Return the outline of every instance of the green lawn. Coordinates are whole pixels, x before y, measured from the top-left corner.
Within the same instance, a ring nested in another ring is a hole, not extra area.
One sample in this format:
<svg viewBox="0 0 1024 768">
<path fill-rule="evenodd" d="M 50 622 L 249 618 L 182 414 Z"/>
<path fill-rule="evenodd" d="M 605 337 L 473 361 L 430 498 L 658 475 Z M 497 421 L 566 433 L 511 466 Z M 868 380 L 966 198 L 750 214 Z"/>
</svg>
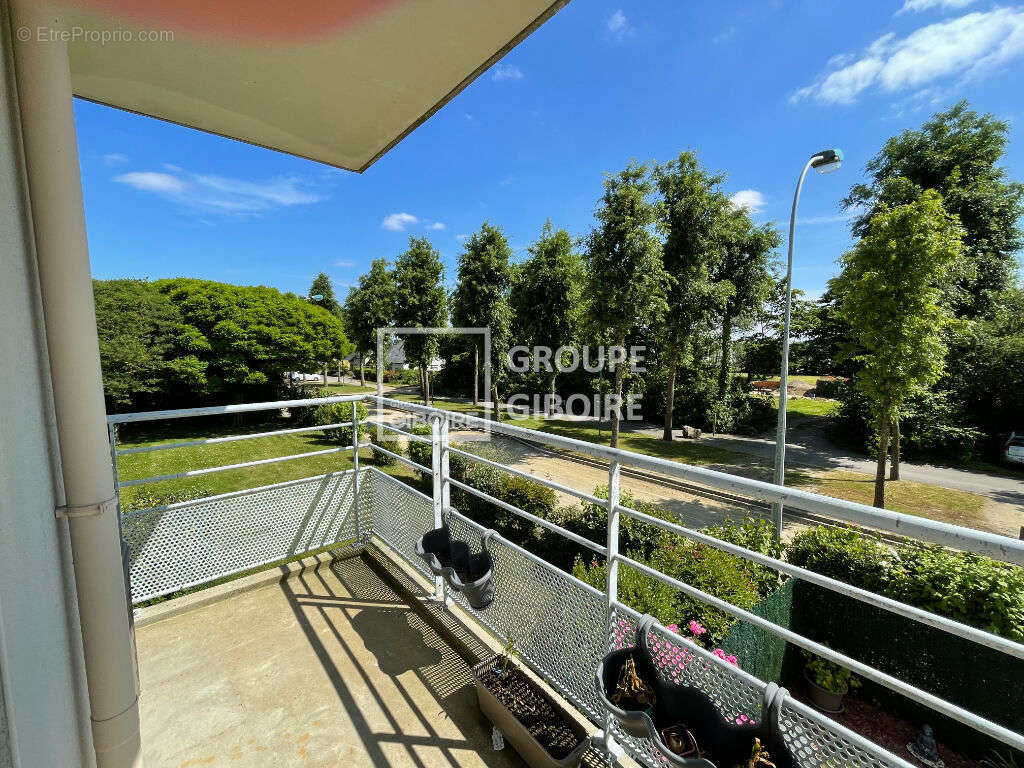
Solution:
<svg viewBox="0 0 1024 768">
<path fill-rule="evenodd" d="M 372 394 L 375 394 L 376 390 L 375 385 L 369 383 L 365 388 L 357 384 L 328 384 L 326 388 L 331 391 L 332 395 Z"/>
<path fill-rule="evenodd" d="M 886 482 L 886 508 L 893 511 L 976 528 L 985 527 L 982 512 L 986 501 L 985 497 L 971 493 L 923 483 L 902 480 Z M 795 484 L 824 495 L 869 505 L 873 504 L 874 478 L 866 474 L 839 470 L 820 475 L 807 474 Z"/>
<path fill-rule="evenodd" d="M 656 436 L 645 434 L 620 433 L 619 446 L 622 449 L 685 463 L 698 465 L 752 463 L 753 459 L 745 454 L 688 440 L 665 441 Z M 609 430 L 606 424 L 599 432 L 596 422 L 544 419 L 537 417 L 526 419 L 514 419 L 507 422 L 512 425 L 585 441 L 607 445 L 609 441 Z"/>
</svg>

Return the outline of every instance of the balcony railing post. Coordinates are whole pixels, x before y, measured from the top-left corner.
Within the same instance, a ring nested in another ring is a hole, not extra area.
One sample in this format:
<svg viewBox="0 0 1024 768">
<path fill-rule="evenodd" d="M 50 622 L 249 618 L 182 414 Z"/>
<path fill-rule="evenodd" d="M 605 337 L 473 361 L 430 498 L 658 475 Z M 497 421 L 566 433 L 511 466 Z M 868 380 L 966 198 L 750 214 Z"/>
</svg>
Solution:
<svg viewBox="0 0 1024 768">
<path fill-rule="evenodd" d="M 353 506 L 355 519 L 356 539 L 356 545 L 363 544 L 363 534 L 361 522 L 360 497 L 359 462 L 359 431 L 358 402 L 352 402 L 352 428 L 353 432 L 352 439 L 353 487 Z"/>
<path fill-rule="evenodd" d="M 442 432 L 444 423 L 439 415 L 430 415 L 431 430 L 433 493 L 434 523 L 434 529 L 443 527 L 444 503 L 444 487 L 447 483 L 442 481 Z M 446 601 L 446 587 L 444 579 L 438 575 L 434 577 L 434 598 L 444 605 Z"/>
<path fill-rule="evenodd" d="M 607 556 L 606 564 L 607 568 L 606 595 L 607 599 L 606 614 L 606 643 L 609 650 L 613 647 L 613 628 L 615 605 L 617 600 L 618 572 L 619 563 L 617 558 L 618 554 L 620 517 L 619 509 L 621 466 L 617 460 L 611 460 L 609 467 L 607 534 L 606 542 Z M 611 731 L 613 721 L 610 714 L 606 714 L 605 721 L 604 738 L 605 748 L 608 753 L 619 752 Z"/>
</svg>

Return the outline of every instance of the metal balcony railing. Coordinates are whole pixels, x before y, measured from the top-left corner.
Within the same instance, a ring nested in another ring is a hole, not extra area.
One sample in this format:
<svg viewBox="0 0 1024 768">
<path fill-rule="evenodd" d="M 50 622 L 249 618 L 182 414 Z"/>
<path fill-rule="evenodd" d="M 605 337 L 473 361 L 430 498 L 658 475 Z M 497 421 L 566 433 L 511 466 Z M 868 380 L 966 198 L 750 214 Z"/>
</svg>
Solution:
<svg viewBox="0 0 1024 768">
<path fill-rule="evenodd" d="M 633 467 L 828 517 L 1024 566 L 1024 542 L 763 482 L 412 403 L 373 396 L 349 396 L 109 416 L 111 451 L 117 488 L 351 450 L 354 469 L 124 513 L 121 528 L 127 543 L 132 600 L 137 603 L 320 548 L 378 543 L 433 582 L 435 596 L 443 606 L 454 599 L 503 642 L 515 641 L 524 660 L 603 729 L 610 749 L 616 740 L 636 759 L 654 766 L 658 759 L 650 744 L 619 731 L 601 709 L 592 684 L 596 665 L 609 649 L 635 643 L 639 614 L 618 599 L 618 566 L 622 564 L 785 641 L 841 665 L 870 680 L 1015 749 L 1024 749 L 1024 736 L 913 685 L 667 575 L 619 552 L 619 527 L 623 515 L 1013 657 L 1024 659 L 1024 645 L 738 546 L 676 522 L 656 518 L 621 504 L 620 483 L 622 467 Z M 489 610 L 477 612 L 457 593 L 451 595 L 414 552 L 417 539 L 428 530 L 447 524 L 459 539 L 479 538 L 486 530 L 450 505 L 453 486 L 547 529 L 608 559 L 606 589 L 598 590 L 497 534 L 488 543 L 495 562 L 495 599 Z M 362 401 L 427 419 L 430 437 L 376 419 L 343 423 L 122 449 L 117 446 L 118 424 L 294 408 Z M 118 456 L 345 427 L 353 428 L 353 445 L 287 456 L 124 481 L 118 477 Z M 596 543 L 449 476 L 450 454 L 525 478 L 608 510 L 607 540 Z M 609 461 L 607 500 L 451 446 L 451 425 L 464 429 L 489 431 Z M 911 766 L 907 762 L 787 695 L 780 707 L 784 738 L 802 766 Z M 651 628 L 665 648 L 690 654 L 694 660 L 674 674 L 711 695 L 725 718 L 759 717 L 765 683 L 657 624 Z M 364 426 L 432 445 L 432 467 L 425 468 L 374 440 L 371 449 L 432 475 L 432 495 L 428 497 L 375 467 L 360 467 L 358 447 L 366 447 Z"/>
</svg>

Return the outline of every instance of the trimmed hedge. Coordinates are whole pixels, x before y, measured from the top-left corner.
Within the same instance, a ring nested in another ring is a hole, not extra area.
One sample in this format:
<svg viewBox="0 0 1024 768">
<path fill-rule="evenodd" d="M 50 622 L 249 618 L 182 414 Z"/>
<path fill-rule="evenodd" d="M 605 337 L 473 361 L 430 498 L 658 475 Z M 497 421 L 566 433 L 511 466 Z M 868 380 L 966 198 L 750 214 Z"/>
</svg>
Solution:
<svg viewBox="0 0 1024 768">
<path fill-rule="evenodd" d="M 799 533 L 787 548 L 787 558 L 794 564 L 943 616 L 1024 643 L 1024 569 L 975 554 L 949 551 L 940 547 L 913 543 L 889 547 L 872 537 L 853 530 L 818 527 Z"/>
</svg>

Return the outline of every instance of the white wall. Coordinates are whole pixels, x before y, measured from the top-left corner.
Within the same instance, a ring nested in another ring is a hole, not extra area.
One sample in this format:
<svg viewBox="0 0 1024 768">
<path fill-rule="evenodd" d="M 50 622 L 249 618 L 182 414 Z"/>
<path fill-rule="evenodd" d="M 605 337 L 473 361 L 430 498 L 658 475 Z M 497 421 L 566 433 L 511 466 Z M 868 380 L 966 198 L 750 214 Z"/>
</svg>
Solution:
<svg viewBox="0 0 1024 768">
<path fill-rule="evenodd" d="M 83 707 L 84 683 L 66 524 L 54 518 L 59 482 L 44 338 L 25 194 L 14 90 L 7 5 L 0 0 L 0 768 L 75 768 L 92 764 L 87 714 Z"/>
</svg>

